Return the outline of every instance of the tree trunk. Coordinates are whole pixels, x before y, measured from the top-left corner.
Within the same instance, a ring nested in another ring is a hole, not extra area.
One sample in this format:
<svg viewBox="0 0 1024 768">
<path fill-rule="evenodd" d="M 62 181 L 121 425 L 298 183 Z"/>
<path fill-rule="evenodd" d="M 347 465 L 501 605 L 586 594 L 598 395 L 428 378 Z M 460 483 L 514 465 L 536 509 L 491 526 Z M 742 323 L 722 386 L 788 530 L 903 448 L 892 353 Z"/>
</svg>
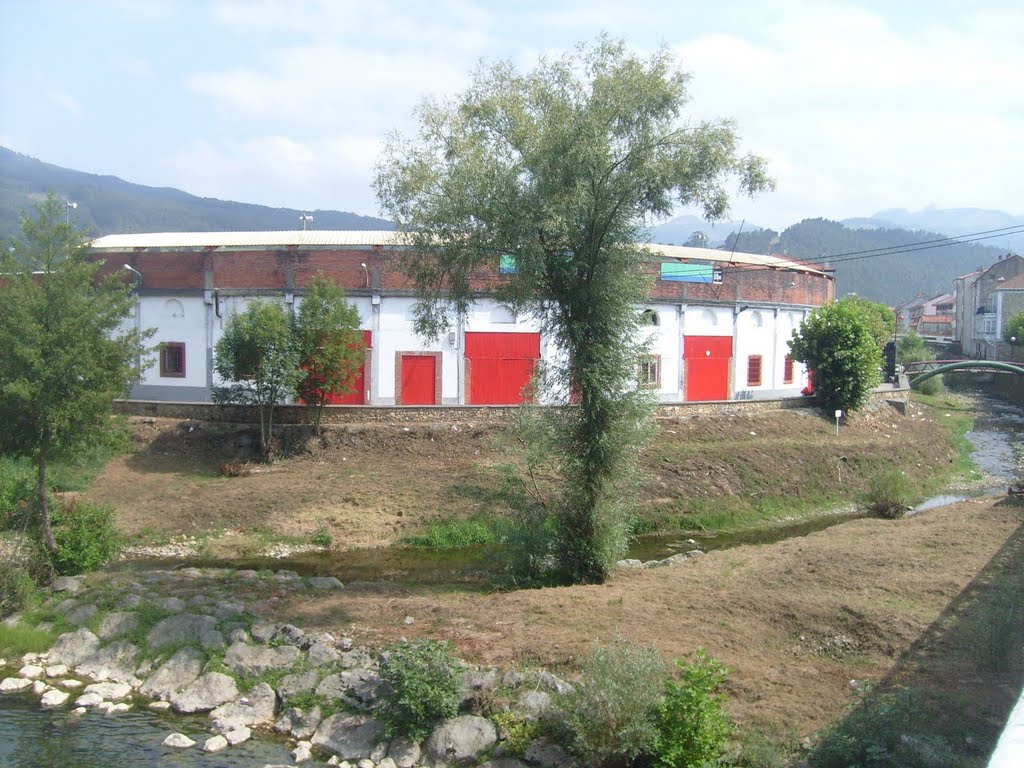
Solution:
<svg viewBox="0 0 1024 768">
<path fill-rule="evenodd" d="M 51 553 L 57 553 L 57 545 L 52 530 L 51 525 L 46 478 L 46 452 L 43 448 L 38 455 L 38 480 L 37 489 L 41 521 L 41 527 L 44 544 Z"/>
</svg>

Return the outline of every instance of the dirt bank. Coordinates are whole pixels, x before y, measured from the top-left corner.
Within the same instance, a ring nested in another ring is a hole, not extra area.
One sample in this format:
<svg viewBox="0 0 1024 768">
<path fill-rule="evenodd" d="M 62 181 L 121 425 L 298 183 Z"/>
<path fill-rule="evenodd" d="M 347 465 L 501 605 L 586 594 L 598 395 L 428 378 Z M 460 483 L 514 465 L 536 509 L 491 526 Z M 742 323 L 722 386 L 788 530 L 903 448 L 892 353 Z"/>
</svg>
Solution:
<svg viewBox="0 0 1024 768">
<path fill-rule="evenodd" d="M 606 585 L 485 594 L 387 587 L 380 584 L 351 584 L 340 595 L 290 604 L 277 614 L 310 626 L 339 629 L 374 642 L 421 635 L 450 639 L 467 660 L 506 666 L 523 663 L 569 671 L 593 641 L 608 641 L 618 634 L 637 642 L 656 646 L 667 658 L 678 658 L 702 646 L 733 669 L 728 686 L 730 712 L 741 722 L 781 728 L 796 742 L 842 716 L 857 690 L 909 665 L 917 644 L 932 627 L 951 622 L 950 607 L 1006 544 L 1020 566 L 1024 561 L 1024 510 L 1001 499 L 989 498 L 957 504 L 898 521 L 867 519 L 846 523 L 812 535 L 775 544 L 713 552 L 671 568 L 619 573 Z M 945 649 L 935 680 L 909 680 L 912 684 L 945 686 L 971 700 L 971 715 L 997 731 L 1019 689 L 1016 676 L 981 679 L 972 664 L 970 643 Z M 969 657 L 958 667 L 950 659 L 958 654 Z"/>
<path fill-rule="evenodd" d="M 247 428 L 170 420 L 135 418 L 136 453 L 113 460 L 89 490 L 89 497 L 116 507 L 120 529 L 141 540 L 237 530 L 259 538 L 308 538 L 320 529 L 331 535 L 337 549 L 387 545 L 429 520 L 504 510 L 508 472 L 518 461 L 507 433 L 498 427 L 477 425 L 360 425 L 330 428 L 322 444 L 304 440 L 297 430 L 288 440 L 303 445 L 305 451 L 271 466 L 250 465 L 251 474 L 241 477 L 221 477 L 220 465 L 247 457 L 254 447 L 254 434 Z M 675 527 L 692 517 L 727 513 L 740 522 L 746 517 L 826 506 L 860 494 L 880 468 L 894 464 L 922 477 L 936 477 L 947 471 L 954 456 L 939 414 L 913 405 L 906 416 L 884 405 L 875 412 L 860 415 L 836 435 L 834 423 L 806 410 L 660 421 L 644 457 L 648 480 L 641 493 L 642 513 L 660 526 Z"/>
</svg>

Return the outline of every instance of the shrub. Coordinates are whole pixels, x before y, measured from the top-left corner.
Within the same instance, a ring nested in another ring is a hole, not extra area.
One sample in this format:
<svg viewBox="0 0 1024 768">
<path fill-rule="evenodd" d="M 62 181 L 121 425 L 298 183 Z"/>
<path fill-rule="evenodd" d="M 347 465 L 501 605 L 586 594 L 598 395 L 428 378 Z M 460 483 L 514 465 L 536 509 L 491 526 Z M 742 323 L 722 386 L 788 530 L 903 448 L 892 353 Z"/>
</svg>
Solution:
<svg viewBox="0 0 1024 768">
<path fill-rule="evenodd" d="M 814 768 L 847 768 L 852 765 L 861 768 L 921 768 L 947 764 L 943 759 L 950 754 L 949 745 L 940 737 L 927 734 L 924 721 L 925 715 L 919 695 L 910 688 L 896 692 L 878 695 L 861 704 L 833 729 L 811 753 L 808 763 Z"/>
<path fill-rule="evenodd" d="M 657 736 L 654 752 L 658 765 L 668 768 L 686 768 L 714 763 L 721 754 L 732 731 L 731 721 L 722 707 L 723 697 L 717 693 L 728 675 L 724 665 L 709 656 L 702 650 L 698 650 L 692 662 L 675 661 L 681 672 L 681 679 L 667 683 L 664 697 L 657 709 Z"/>
<path fill-rule="evenodd" d="M 621 637 L 608 646 L 595 645 L 583 665 L 582 678 L 573 691 L 561 698 L 560 704 L 564 713 L 563 724 L 568 731 L 570 748 L 590 766 L 607 766 L 631 762 L 641 755 L 652 754 L 658 737 L 656 714 L 663 690 L 666 671 L 665 665 L 656 649 L 631 645 Z"/>
<path fill-rule="evenodd" d="M 7 616 L 32 606 L 38 595 L 38 586 L 27 568 L 21 563 L 6 562 L 0 562 L 0 618 Z"/>
<path fill-rule="evenodd" d="M 32 505 L 36 495 L 36 480 L 27 464 L 5 457 L 0 457 L 0 506 L 0 529 L 18 525 L 22 520 L 25 513 Z"/>
<path fill-rule="evenodd" d="M 237 461 L 229 461 L 221 464 L 219 468 L 219 474 L 225 477 L 245 477 L 251 475 L 251 468 L 245 463 Z"/>
<path fill-rule="evenodd" d="M 498 729 L 504 754 L 516 758 L 522 758 L 531 744 L 541 733 L 541 725 L 539 721 L 529 719 L 519 712 L 509 710 L 497 713 L 492 718 Z"/>
<path fill-rule="evenodd" d="M 426 736 L 435 724 L 456 714 L 460 698 L 461 674 L 460 664 L 451 652 L 449 644 L 426 638 L 392 645 L 381 660 L 379 673 L 388 688 L 377 716 L 383 723 L 389 737 L 404 736 L 417 740 Z"/>
<path fill-rule="evenodd" d="M 532 588 L 564 584 L 566 579 L 559 566 L 556 556 L 556 519 L 540 510 L 526 510 L 506 517 L 498 523 L 498 542 L 487 550 L 487 559 L 495 564 L 497 587 L 511 589 Z"/>
<path fill-rule="evenodd" d="M 111 508 L 80 500 L 60 503 L 55 510 L 53 531 L 58 550 L 53 556 L 53 565 L 59 573 L 70 574 L 86 572 L 103 566 L 117 555 L 121 547 L 120 537 L 114 525 L 114 514 Z"/>
<path fill-rule="evenodd" d="M 494 538 L 488 518 L 476 516 L 464 519 L 449 519 L 430 522 L 423 534 L 406 536 L 405 543 L 409 546 L 425 549 L 438 550 L 446 550 L 461 549 L 491 542 Z"/>
<path fill-rule="evenodd" d="M 900 470 L 894 467 L 889 467 L 871 477 L 867 494 L 867 504 L 875 513 L 884 518 L 891 519 L 902 517 L 908 506 L 910 496 L 909 485 L 906 475 Z"/>
</svg>

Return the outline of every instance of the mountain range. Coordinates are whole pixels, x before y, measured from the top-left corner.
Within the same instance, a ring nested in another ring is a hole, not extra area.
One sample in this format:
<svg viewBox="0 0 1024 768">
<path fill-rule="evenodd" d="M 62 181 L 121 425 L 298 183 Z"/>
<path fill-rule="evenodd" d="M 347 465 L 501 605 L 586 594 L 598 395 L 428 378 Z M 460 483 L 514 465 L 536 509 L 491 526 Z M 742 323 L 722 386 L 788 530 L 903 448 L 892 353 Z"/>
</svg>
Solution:
<svg viewBox="0 0 1024 768">
<path fill-rule="evenodd" d="M 988 209 L 928 209 L 917 212 L 895 209 L 882 210 L 869 217 L 833 221 L 826 219 L 806 219 L 779 232 L 748 222 L 727 221 L 711 224 L 695 216 L 680 216 L 649 231 L 653 241 L 672 244 L 701 243 L 709 247 L 735 248 L 745 252 L 786 254 L 796 259 L 834 268 L 838 295 L 854 293 L 888 304 L 900 303 L 920 292 L 933 296 L 950 290 L 953 278 L 991 264 L 1008 252 L 1024 253 L 1024 217 Z M 50 192 L 75 203 L 74 220 L 95 235 L 161 231 L 267 231 L 300 229 L 300 215 L 312 215 L 315 229 L 392 229 L 393 224 L 385 219 L 332 210 L 303 211 L 198 197 L 173 188 L 157 188 L 130 183 L 118 178 L 67 169 L 0 147 L 0 239 L 18 235 L 21 211 L 29 211 Z M 980 233 L 996 234 L 1000 237 L 970 242 L 948 241 L 922 246 L 916 244 Z M 990 232 L 1007 227 L 1022 227 L 1014 234 Z"/>
</svg>

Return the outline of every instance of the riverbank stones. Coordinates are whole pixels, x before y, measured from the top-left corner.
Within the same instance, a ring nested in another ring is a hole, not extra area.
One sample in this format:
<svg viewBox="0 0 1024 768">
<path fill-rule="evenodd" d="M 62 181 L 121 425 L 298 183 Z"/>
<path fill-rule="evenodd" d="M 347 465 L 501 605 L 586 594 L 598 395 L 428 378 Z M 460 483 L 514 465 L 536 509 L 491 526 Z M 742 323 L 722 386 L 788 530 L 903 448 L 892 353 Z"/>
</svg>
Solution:
<svg viewBox="0 0 1024 768">
<path fill-rule="evenodd" d="M 185 647 L 178 651 L 155 671 L 142 685 L 139 690 L 140 694 L 149 698 L 168 700 L 174 694 L 192 684 L 200 675 L 204 662 L 204 658 L 201 652 L 192 647 Z"/>
<path fill-rule="evenodd" d="M 210 672 L 203 675 L 182 690 L 173 694 L 170 699 L 172 707 L 178 712 L 189 713 L 208 711 L 213 709 L 232 700 L 238 696 L 238 690 L 234 679 L 222 673 L 216 672 Z"/>
</svg>

